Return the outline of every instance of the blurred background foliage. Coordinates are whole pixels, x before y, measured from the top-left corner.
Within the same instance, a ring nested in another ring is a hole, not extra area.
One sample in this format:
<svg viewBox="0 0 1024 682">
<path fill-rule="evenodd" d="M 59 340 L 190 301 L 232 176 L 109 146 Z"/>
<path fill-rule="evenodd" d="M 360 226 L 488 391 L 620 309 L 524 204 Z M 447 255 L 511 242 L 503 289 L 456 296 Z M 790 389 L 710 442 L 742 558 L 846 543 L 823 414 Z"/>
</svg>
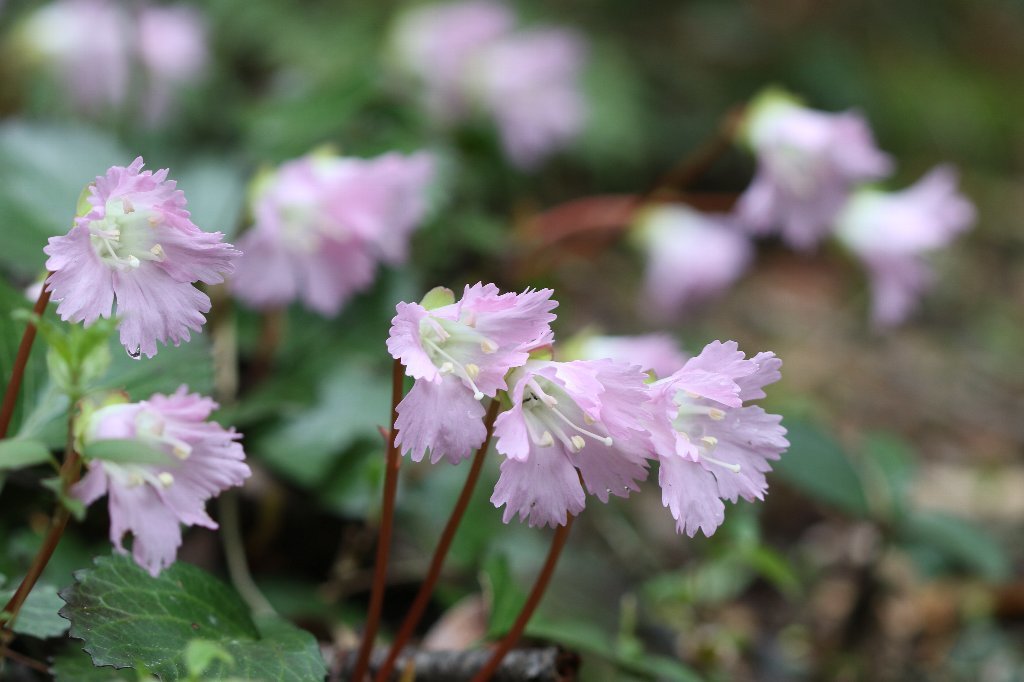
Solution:
<svg viewBox="0 0 1024 682">
<path fill-rule="evenodd" d="M 188 197 L 196 224 L 231 234 L 246 225 L 246 183 L 258 170 L 328 144 L 352 156 L 430 148 L 443 158 L 443 180 L 430 221 L 414 238 L 412 263 L 386 273 L 333 321 L 295 310 L 269 320 L 220 300 L 212 325 L 237 323 L 242 393 L 219 417 L 241 429 L 257 472 L 244 491 L 244 531 L 254 573 L 275 606 L 327 642 L 361 621 L 370 579 L 383 450 L 377 427 L 387 419 L 387 357 L 383 344 L 396 300 L 417 300 L 431 286 L 495 281 L 504 288 L 555 286 L 561 338 L 590 327 L 618 334 L 658 330 L 638 302 L 641 262 L 623 243 L 558 255 L 554 269 L 526 268 L 533 247 L 523 229 L 531 214 L 564 201 L 596 194 L 641 192 L 708 138 L 726 112 L 768 84 L 782 84 L 822 110 L 860 109 L 899 164 L 894 187 L 902 187 L 941 160 L 956 164 L 981 216 L 975 230 L 941 257 L 939 283 L 913 322 L 884 336 L 867 329 L 863 275 L 834 251 L 799 257 L 766 241 L 751 272 L 723 299 L 667 327 L 692 352 L 713 338 L 734 338 L 749 352 L 772 348 L 786 361 L 783 377 L 765 407 L 784 416 L 793 446 L 779 464 L 765 505 L 730 507 L 724 527 L 712 539 L 677 537 L 653 487 L 626 502 L 588 505 L 530 634 L 582 652 L 585 679 L 747 680 L 857 679 L 1024 680 L 1024 459 L 1024 330 L 1020 312 L 1024 299 L 1024 88 L 1024 4 L 1011 0 L 842 0 L 826 3 L 797 0 L 517 3 L 526 23 L 572 25 L 588 39 L 588 130 L 571 148 L 532 174 L 510 169 L 485 123 L 450 133 L 434 128 L 389 66 L 388 32 L 400 2 L 221 0 L 197 5 L 208 17 L 213 61 L 207 79 L 182 95 L 179 113 L 159 128 L 138 125 L 131 115 L 78 116 L 57 84 L 28 69 L 16 38 L 19 23 L 38 3 L 9 0 L 0 12 L 0 219 L 4 309 L 28 305 L 18 291 L 42 275 L 44 239 L 66 231 L 81 187 L 109 166 L 143 155 L 150 168 L 169 167 Z M 456 541 L 432 614 L 434 641 L 464 647 L 509 623 L 545 552 L 549 534 L 502 522 L 481 488 Z M 465 475 L 460 468 L 405 464 L 386 624 L 397 625 Z M 185 382 L 207 392 L 215 381 L 206 330 L 199 341 L 134 363 L 118 347 L 108 385 L 128 386 L 136 400 Z M 34 492 L 45 471 L 28 470 L 3 481 L 0 574 L 18 575 L 38 542 L 47 505 Z M 16 424 L 59 445 L 63 405 L 47 383 L 42 353 L 37 350 Z M 104 546 L 105 522 L 99 509 L 62 544 L 45 582 L 58 588 Z M 748 184 L 754 162 L 739 149 L 727 152 L 693 188 L 735 194 Z M 180 558 L 218 570 L 223 567 L 215 534 L 191 528 Z M 0 365 L 7 374 L 22 326 L 0 315 Z M 266 357 L 271 332 L 282 342 Z"/>
</svg>

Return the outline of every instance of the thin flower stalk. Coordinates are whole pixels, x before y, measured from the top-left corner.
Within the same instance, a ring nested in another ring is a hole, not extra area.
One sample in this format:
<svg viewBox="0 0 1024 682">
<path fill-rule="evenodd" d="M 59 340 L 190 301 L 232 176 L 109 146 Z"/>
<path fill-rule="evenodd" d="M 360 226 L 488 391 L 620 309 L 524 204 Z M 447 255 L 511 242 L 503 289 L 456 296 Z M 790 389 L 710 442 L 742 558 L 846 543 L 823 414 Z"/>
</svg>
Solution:
<svg viewBox="0 0 1024 682">
<path fill-rule="evenodd" d="M 493 432 L 493 424 L 500 408 L 500 401 L 496 399 L 491 402 L 485 417 L 485 423 L 487 434 L 483 443 L 476 453 L 462 490 L 443 532 L 436 548 L 426 575 L 416 596 L 397 634 L 385 660 L 376 675 L 375 682 L 384 682 L 389 679 L 399 655 L 420 621 L 440 575 L 443 564 L 458 527 L 465 513 L 480 475 Z"/>
<path fill-rule="evenodd" d="M 398 418 L 398 405 L 404 394 L 404 367 L 400 361 L 396 359 L 393 366 L 392 381 L 392 407 L 391 418 L 392 430 L 388 440 L 382 511 L 375 564 L 374 578 L 366 624 L 361 645 L 351 680 L 361 681 L 365 679 L 369 668 L 369 661 L 381 615 L 389 557 L 400 459 L 394 426 Z"/>
<path fill-rule="evenodd" d="M 0 438 L 5 438 L 11 421 L 30 353 L 37 331 L 36 325 L 29 321 L 21 339 L 0 410 Z M 38 316 L 44 312 L 50 299 L 50 292 L 43 286 L 33 309 L 34 314 Z"/>
<path fill-rule="evenodd" d="M 567 542 L 569 531 L 575 517 L 570 514 L 565 524 L 557 527 L 545 562 L 524 605 L 510 630 L 500 642 L 489 660 L 473 678 L 471 682 L 487 682 L 495 672 L 508 652 L 516 645 L 542 598 L 552 577 L 562 550 Z"/>
</svg>

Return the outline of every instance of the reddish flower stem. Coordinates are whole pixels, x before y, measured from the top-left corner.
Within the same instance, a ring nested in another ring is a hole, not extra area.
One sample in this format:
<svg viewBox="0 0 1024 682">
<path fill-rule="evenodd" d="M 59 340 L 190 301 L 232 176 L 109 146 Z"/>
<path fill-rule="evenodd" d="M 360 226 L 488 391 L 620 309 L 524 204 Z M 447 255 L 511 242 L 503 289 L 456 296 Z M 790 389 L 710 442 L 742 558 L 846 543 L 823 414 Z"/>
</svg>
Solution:
<svg viewBox="0 0 1024 682">
<path fill-rule="evenodd" d="M 63 534 L 70 516 L 70 511 L 59 501 L 47 533 L 25 576 L 10 599 L 2 610 L 8 614 L 0 632 L 0 653 L 6 653 L 6 645 L 13 637 L 12 626 L 25 601 L 49 562 Z M 79 479 L 81 468 L 81 460 L 74 447 L 73 415 L 74 404 L 68 418 L 67 441 L 64 461 L 60 470 L 60 477 L 65 493 Z"/>
<path fill-rule="evenodd" d="M 20 388 L 31 350 L 37 331 L 36 325 L 29 321 L 23 334 L 16 356 L 0 409 L 0 438 L 6 437 L 13 414 Z M 50 293 L 44 285 L 32 311 L 37 315 L 42 315 L 50 299 Z"/>
<path fill-rule="evenodd" d="M 559 526 L 556 530 L 545 562 L 524 605 L 511 629 L 499 643 L 491 657 L 488 661 L 473 678 L 471 682 L 487 682 L 498 668 L 506 654 L 515 646 L 546 591 L 562 550 L 568 538 L 569 531 L 574 520 L 574 516 L 569 514 L 565 526 Z"/>
<path fill-rule="evenodd" d="M 353 681 L 362 682 L 367 675 L 370 657 L 380 619 L 386 582 L 400 460 L 394 425 L 398 419 L 397 411 L 398 405 L 403 396 L 404 380 L 404 367 L 398 359 L 394 361 L 392 377 L 392 397 L 391 430 L 388 441 L 382 511 L 375 564 L 374 580 L 372 585 L 370 603 L 363 638 L 352 677 Z"/>
<path fill-rule="evenodd" d="M 375 678 L 375 682 L 385 682 L 389 679 L 399 655 L 421 619 L 441 572 L 443 564 L 458 527 L 465 513 L 480 475 L 493 432 L 493 425 L 500 408 L 500 400 L 493 399 L 485 417 L 486 436 L 475 456 L 463 487 L 434 552 L 427 573 L 415 598 L 407 613 L 384 662 L 380 667 Z"/>
</svg>

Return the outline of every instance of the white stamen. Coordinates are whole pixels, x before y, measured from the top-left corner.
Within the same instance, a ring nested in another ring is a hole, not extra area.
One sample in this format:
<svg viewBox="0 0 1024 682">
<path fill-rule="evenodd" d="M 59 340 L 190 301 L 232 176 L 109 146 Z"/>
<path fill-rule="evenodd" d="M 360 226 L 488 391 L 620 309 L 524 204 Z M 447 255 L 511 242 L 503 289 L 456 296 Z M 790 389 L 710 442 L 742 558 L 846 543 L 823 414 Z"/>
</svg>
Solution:
<svg viewBox="0 0 1024 682">
<path fill-rule="evenodd" d="M 480 344 L 481 349 L 484 353 L 488 354 L 492 354 L 498 350 L 498 345 L 491 340 L 485 338 Z"/>
<path fill-rule="evenodd" d="M 467 374 L 471 379 L 476 380 L 479 375 L 480 371 L 480 367 L 473 363 L 469 363 L 465 365 L 465 369 Z"/>
<path fill-rule="evenodd" d="M 165 487 L 169 487 L 174 483 L 174 479 L 173 475 L 168 472 L 161 472 L 158 476 L 159 482 Z"/>
<path fill-rule="evenodd" d="M 484 395 L 475 384 L 474 380 L 467 368 L 460 363 L 426 335 L 421 335 L 421 340 L 446 360 L 439 369 L 440 372 L 445 373 L 449 372 L 459 374 L 461 370 L 461 376 L 467 381 L 474 392 L 474 399 L 478 400 L 482 400 Z"/>
<path fill-rule="evenodd" d="M 700 440 L 708 446 L 713 447 L 718 444 L 718 440 L 716 437 L 708 435 L 704 435 Z"/>
<path fill-rule="evenodd" d="M 149 252 L 156 257 L 161 260 L 165 257 L 165 253 L 163 247 L 159 244 L 155 244 L 150 248 Z"/>
<path fill-rule="evenodd" d="M 439 371 L 442 373 L 454 373 L 454 365 L 451 361 L 446 361 L 440 366 Z"/>
<path fill-rule="evenodd" d="M 148 216 L 147 221 L 150 227 L 155 227 L 159 225 L 160 221 L 159 217 L 155 214 Z"/>
<path fill-rule="evenodd" d="M 123 210 L 125 214 L 130 214 L 135 212 L 135 208 L 129 199 L 125 197 L 126 198 L 122 198 L 122 202 Z"/>
<path fill-rule="evenodd" d="M 575 452 L 579 452 L 585 447 L 586 443 L 585 439 L 579 435 L 573 435 L 570 440 L 573 446 Z"/>
<path fill-rule="evenodd" d="M 143 480 L 141 476 L 136 473 L 131 473 L 128 478 L 128 487 L 135 487 L 139 486 L 143 484 Z"/>
<path fill-rule="evenodd" d="M 596 423 L 596 420 L 588 414 L 584 412 L 583 417 L 584 423 L 588 425 L 592 425 Z"/>
<path fill-rule="evenodd" d="M 181 460 L 185 460 L 190 456 L 191 452 L 191 447 L 185 444 L 175 444 L 172 449 L 172 451 L 175 457 Z"/>
<path fill-rule="evenodd" d="M 128 255 L 127 261 L 129 266 L 134 269 L 140 267 L 140 260 L 134 255 Z"/>
<path fill-rule="evenodd" d="M 716 408 L 710 408 L 708 412 L 708 417 L 715 421 L 720 421 L 725 418 L 726 414 L 723 410 Z"/>
<path fill-rule="evenodd" d="M 545 430 L 537 444 L 543 447 L 547 447 L 553 445 L 554 439 L 550 431 Z"/>
<path fill-rule="evenodd" d="M 723 467 L 731 471 L 732 473 L 737 474 L 740 472 L 741 468 L 739 464 L 728 463 L 706 455 L 702 455 L 702 459 L 709 462 Z"/>
<path fill-rule="evenodd" d="M 569 426 L 580 433 L 591 437 L 601 442 L 605 445 L 609 447 L 613 445 L 613 441 L 611 437 L 603 436 L 583 428 L 575 424 L 556 407 L 550 407 L 551 411 Z"/>
</svg>

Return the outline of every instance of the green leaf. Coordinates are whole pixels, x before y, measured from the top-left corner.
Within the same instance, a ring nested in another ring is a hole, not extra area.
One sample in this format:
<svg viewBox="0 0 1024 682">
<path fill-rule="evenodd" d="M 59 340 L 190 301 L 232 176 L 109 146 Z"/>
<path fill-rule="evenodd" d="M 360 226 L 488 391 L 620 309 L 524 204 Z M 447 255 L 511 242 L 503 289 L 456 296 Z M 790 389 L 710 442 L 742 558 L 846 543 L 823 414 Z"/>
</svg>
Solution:
<svg viewBox="0 0 1024 682">
<path fill-rule="evenodd" d="M 69 622 L 57 614 L 63 605 L 55 587 L 47 584 L 37 583 L 26 599 L 16 619 L 12 628 L 14 632 L 43 639 L 62 635 L 68 630 Z M 15 588 L 0 591 L 0 603 L 5 603 L 13 596 Z"/>
<path fill-rule="evenodd" d="M 484 564 L 481 580 L 490 605 L 487 636 L 496 637 L 508 632 L 526 600 L 526 595 L 513 580 L 508 556 L 502 552 L 495 552 L 488 557 Z"/>
<path fill-rule="evenodd" d="M 94 664 L 123 667 L 143 665 L 164 680 L 186 679 L 189 673 L 186 653 L 191 642 L 198 639 L 218 644 L 235 661 L 233 665 L 221 657 L 212 661 L 203 678 L 233 677 L 286 682 L 322 681 L 327 672 L 316 641 L 310 634 L 274 617 L 253 622 L 244 603 L 230 588 L 203 571 L 188 564 L 176 563 L 154 578 L 125 556 L 97 557 L 94 568 L 78 571 L 73 585 L 60 593 L 67 603 L 60 613 L 71 621 L 70 635 L 83 640 Z"/>
<path fill-rule="evenodd" d="M 915 511 L 906 516 L 898 529 L 899 538 L 910 547 L 913 556 L 915 547 L 924 548 L 938 555 L 943 565 L 937 567 L 946 571 L 966 569 L 991 581 L 1005 580 L 1010 574 L 1011 566 L 1008 556 L 1000 544 L 983 529 L 963 519 L 941 512 Z"/>
<path fill-rule="evenodd" d="M 0 443 L 0 471 L 18 469 L 54 461 L 49 450 L 43 443 L 33 440 L 11 439 L 2 439 Z"/>
<path fill-rule="evenodd" d="M 216 642 L 208 640 L 197 639 L 189 642 L 185 651 L 186 666 L 190 676 L 198 678 L 204 674 L 217 660 L 233 667 L 235 663 L 234 659 L 229 652 Z"/>
<path fill-rule="evenodd" d="M 551 621 L 534 618 L 526 629 L 526 634 L 560 643 L 570 648 L 608 660 L 624 671 L 646 678 L 676 682 L 701 682 L 702 678 L 689 668 L 676 660 L 639 651 L 626 654 L 616 647 L 611 637 L 601 628 L 589 622 L 571 621 Z"/>
<path fill-rule="evenodd" d="M 83 446 L 82 455 L 88 459 L 98 459 L 117 463 L 140 464 L 177 464 L 176 460 L 165 452 L 155 448 L 140 440 L 134 439 L 106 439 L 88 442 Z"/>
<path fill-rule="evenodd" d="M 812 498 L 833 506 L 844 512 L 857 517 L 868 517 L 869 509 L 861 478 L 841 446 L 819 427 L 809 422 L 792 420 L 787 425 L 790 448 L 773 467 L 779 478 Z"/>
<path fill-rule="evenodd" d="M 56 682 L 137 682 L 141 679 L 154 679 L 141 676 L 131 669 L 123 669 L 119 670 L 109 666 L 99 667 L 94 666 L 89 656 L 79 649 L 72 648 L 64 651 L 54 659 L 52 670 Z"/>
</svg>

